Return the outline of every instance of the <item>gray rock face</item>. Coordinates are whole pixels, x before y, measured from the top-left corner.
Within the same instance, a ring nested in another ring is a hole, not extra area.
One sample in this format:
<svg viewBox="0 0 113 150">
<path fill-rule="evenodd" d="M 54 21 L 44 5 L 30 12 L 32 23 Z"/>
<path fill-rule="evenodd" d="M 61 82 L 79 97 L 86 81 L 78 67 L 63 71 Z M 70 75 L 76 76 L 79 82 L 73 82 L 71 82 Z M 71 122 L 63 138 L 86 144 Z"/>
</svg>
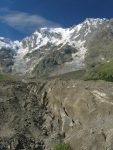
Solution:
<svg viewBox="0 0 113 150">
<path fill-rule="evenodd" d="M 49 105 L 54 113 L 57 117 L 61 118 L 61 131 L 65 133 L 65 137 L 64 141 L 70 144 L 73 150 L 111 150 L 113 147 L 112 137 L 113 123 L 113 91 L 112 93 L 113 88 L 113 84 L 102 81 L 95 82 L 91 81 L 90 82 L 76 81 L 61 81 L 56 80 L 51 82 L 53 83 L 49 83 L 48 97 Z"/>
<path fill-rule="evenodd" d="M 44 82 L 32 83 L 13 82 L 7 81 L 0 82 L 0 146 L 0 150 L 23 150 L 21 149 L 29 150 L 48 150 L 52 149 L 53 145 L 59 141 L 63 141 L 70 144 L 71 148 L 74 150 L 111 150 L 113 147 L 113 140 L 112 142 L 113 134 L 113 98 L 113 83 L 101 81 L 97 82 L 89 81 L 90 82 L 82 81 L 73 81 L 75 80 L 67 81 L 58 80 L 58 79 L 56 80 L 52 80 L 45 84 Z"/>
<path fill-rule="evenodd" d="M 12 67 L 14 64 L 14 55 L 17 54 L 13 51 L 11 50 L 13 49 L 5 48 L 1 48 L 0 51 L 0 73 L 11 73 L 12 71 Z"/>
<path fill-rule="evenodd" d="M 66 62 L 71 62 L 73 60 L 72 55 L 73 53 L 74 55 L 77 51 L 78 50 L 68 45 L 64 45 L 66 46 L 64 47 L 59 51 L 56 51 L 58 50 L 52 52 L 51 50 L 49 53 L 43 58 L 45 59 L 42 59 L 38 65 L 36 65 L 33 71 L 34 75 L 35 75 L 39 78 L 40 77 L 47 76 L 45 77 L 49 76 L 52 76 L 65 73 L 65 72 L 69 71 L 69 67 L 68 69 L 65 65 Z M 78 67 L 75 64 L 74 68 Z M 62 67 L 62 71 L 61 69 Z"/>
<path fill-rule="evenodd" d="M 17 52 L 15 51 L 18 49 L 17 42 L 13 42 L 8 39 L 1 37 L 0 38 L 0 73 L 12 73 L 12 67 L 14 64 L 14 56 L 15 56 Z"/>
<path fill-rule="evenodd" d="M 3 150 L 23 150 L 21 149 L 28 150 L 39 150 L 50 149 L 53 143 L 57 142 L 61 139 L 58 120 L 51 111 L 48 107 L 48 100 L 47 93 L 44 89 L 43 91 L 44 83 L 29 83 L 27 84 L 19 82 L 7 82 L 3 81 L 5 82 L 0 82 L 0 149 Z"/>
</svg>

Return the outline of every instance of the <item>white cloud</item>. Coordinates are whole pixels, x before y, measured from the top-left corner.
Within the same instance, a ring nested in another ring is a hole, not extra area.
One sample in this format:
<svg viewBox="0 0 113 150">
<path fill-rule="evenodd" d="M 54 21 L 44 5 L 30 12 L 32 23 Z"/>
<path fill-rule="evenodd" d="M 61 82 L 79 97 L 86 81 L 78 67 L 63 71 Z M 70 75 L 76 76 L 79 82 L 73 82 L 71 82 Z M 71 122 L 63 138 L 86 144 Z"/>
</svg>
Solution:
<svg viewBox="0 0 113 150">
<path fill-rule="evenodd" d="M 0 21 L 7 24 L 8 25 L 16 29 L 17 30 L 21 31 L 25 33 L 31 32 L 32 31 L 36 29 L 36 28 L 45 27 L 45 26 L 48 27 L 53 27 L 60 26 L 56 23 L 54 23 L 54 22 L 47 19 L 39 15 L 35 15 L 33 13 L 33 15 L 28 13 L 15 11 L 11 11 L 6 9 L 2 9 L 2 15 L 0 15 Z"/>
</svg>

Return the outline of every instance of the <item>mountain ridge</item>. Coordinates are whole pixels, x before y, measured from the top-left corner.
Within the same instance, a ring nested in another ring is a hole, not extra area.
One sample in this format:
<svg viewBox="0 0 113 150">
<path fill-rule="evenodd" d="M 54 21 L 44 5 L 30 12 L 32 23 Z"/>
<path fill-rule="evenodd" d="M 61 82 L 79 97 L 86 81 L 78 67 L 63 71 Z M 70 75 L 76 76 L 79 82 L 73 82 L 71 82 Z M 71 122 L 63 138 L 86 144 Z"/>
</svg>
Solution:
<svg viewBox="0 0 113 150">
<path fill-rule="evenodd" d="M 48 74 L 47 71 L 49 67 L 50 75 L 51 76 L 58 74 L 61 74 L 72 71 L 78 70 L 86 67 L 85 58 L 89 50 L 88 46 L 89 46 L 90 41 L 94 40 L 94 36 L 99 32 L 102 30 L 108 30 L 106 29 L 112 30 L 112 19 L 110 20 L 104 18 L 102 19 L 96 18 L 98 19 L 88 18 L 86 20 L 79 24 L 69 28 L 60 28 L 62 27 L 56 28 L 41 28 L 37 30 L 30 36 L 25 38 L 22 41 L 18 42 L 20 41 L 9 42 L 11 46 L 11 50 L 12 49 L 16 48 L 16 53 L 13 58 L 13 65 L 11 66 L 13 75 L 14 73 L 19 74 L 31 76 L 35 69 L 35 74 L 37 74 L 37 76 L 45 76 Z M 58 57 L 54 59 L 55 55 L 56 56 Z M 7 43 L 5 48 L 7 49 Z M 36 68 L 37 65 L 37 70 Z"/>
</svg>

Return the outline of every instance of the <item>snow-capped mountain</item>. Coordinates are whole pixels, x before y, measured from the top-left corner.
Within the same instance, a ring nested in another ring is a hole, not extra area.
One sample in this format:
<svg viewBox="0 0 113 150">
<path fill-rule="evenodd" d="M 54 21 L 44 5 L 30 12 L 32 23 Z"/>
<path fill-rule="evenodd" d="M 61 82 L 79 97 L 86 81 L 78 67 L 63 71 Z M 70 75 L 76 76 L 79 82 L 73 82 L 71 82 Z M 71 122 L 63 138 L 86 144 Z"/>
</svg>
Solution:
<svg viewBox="0 0 113 150">
<path fill-rule="evenodd" d="M 102 27 L 103 23 L 107 21 L 106 19 L 86 19 L 84 22 L 78 25 L 74 26 L 70 28 L 65 29 L 63 28 L 42 28 L 35 31 L 31 36 L 26 38 L 23 40 L 24 44 L 24 48 L 28 48 L 30 52 L 41 47 L 47 45 L 45 44 L 50 43 L 56 46 L 59 46 L 60 44 L 64 44 L 63 45 L 67 43 L 71 45 L 75 45 L 77 39 L 77 41 L 85 39 L 87 35 L 96 29 Z"/>
<path fill-rule="evenodd" d="M 14 42 L 6 38 L 2 37 L 0 37 L 0 72 L 3 73 L 8 73 L 10 72 L 11 74 L 12 70 L 12 66 L 14 65 L 14 57 L 17 53 L 17 50 L 21 48 L 19 48 L 20 42 L 18 41 L 14 41 Z"/>
<path fill-rule="evenodd" d="M 14 42 L 9 39 L 2 37 L 0 37 L 0 49 L 4 48 L 9 49 L 15 50 L 19 49 L 19 41 L 14 41 Z"/>
<path fill-rule="evenodd" d="M 51 74 L 52 75 L 61 74 L 67 72 L 74 71 L 79 69 L 83 69 L 86 65 L 85 62 L 85 58 L 89 50 L 89 43 L 92 43 L 93 40 L 97 35 L 98 34 L 104 30 L 112 30 L 112 20 L 102 19 L 96 18 L 98 19 L 90 19 L 92 18 L 88 19 L 78 25 L 72 26 L 74 27 L 63 29 L 65 28 L 41 28 L 35 31 L 31 36 L 27 37 L 20 42 L 16 41 L 17 42 L 12 42 L 6 39 L 2 38 L 0 38 L 0 46 L 3 47 L 7 48 L 16 49 L 16 55 L 14 55 L 14 63 L 12 67 L 13 73 L 31 74 L 31 73 L 35 72 L 38 76 Z"/>
</svg>

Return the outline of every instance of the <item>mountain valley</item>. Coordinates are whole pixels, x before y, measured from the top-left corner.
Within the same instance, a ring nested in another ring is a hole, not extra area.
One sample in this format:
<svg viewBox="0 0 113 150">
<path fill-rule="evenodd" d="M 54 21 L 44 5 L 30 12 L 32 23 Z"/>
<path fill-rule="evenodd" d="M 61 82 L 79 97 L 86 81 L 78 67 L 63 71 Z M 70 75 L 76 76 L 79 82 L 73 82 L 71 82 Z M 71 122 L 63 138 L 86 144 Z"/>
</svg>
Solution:
<svg viewBox="0 0 113 150">
<path fill-rule="evenodd" d="M 27 37 L 20 41 L 12 41 L 4 37 L 0 37 L 0 150 L 113 150 L 113 79 L 113 19 L 98 19 L 89 18 L 79 24 L 69 28 L 41 28 L 36 30 L 32 35 Z M 69 147 L 68 149 L 54 148 L 63 143 L 67 143 Z"/>
</svg>

